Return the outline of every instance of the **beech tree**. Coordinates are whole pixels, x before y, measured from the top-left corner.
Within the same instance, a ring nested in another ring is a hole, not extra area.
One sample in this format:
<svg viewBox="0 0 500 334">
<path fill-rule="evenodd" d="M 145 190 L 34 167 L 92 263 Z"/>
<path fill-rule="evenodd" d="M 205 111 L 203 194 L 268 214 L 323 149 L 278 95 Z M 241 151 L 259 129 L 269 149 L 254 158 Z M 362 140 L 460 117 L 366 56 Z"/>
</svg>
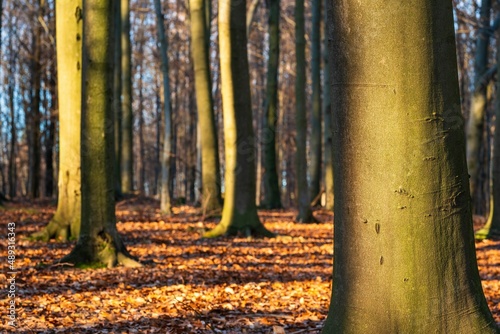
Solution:
<svg viewBox="0 0 500 334">
<path fill-rule="evenodd" d="M 205 233 L 203 237 L 215 237 L 225 234 L 231 235 L 240 232 L 249 235 L 275 236 L 266 229 L 258 217 L 256 203 L 256 183 L 254 141 L 247 48 L 246 21 L 246 1 L 236 0 L 219 0 L 219 36 L 221 85 L 224 121 L 225 151 L 225 194 L 221 221 L 214 229 Z"/>
<path fill-rule="evenodd" d="M 264 196 L 262 202 L 262 206 L 268 209 L 276 209 L 282 207 L 280 193 L 279 181 L 277 168 L 276 137 L 276 128 L 278 120 L 278 84 L 280 29 L 279 31 L 280 0 L 271 0 L 269 3 L 269 17 L 268 21 L 269 37 L 269 57 L 267 67 L 266 95 L 263 136 L 264 164 L 263 178 L 264 182 Z"/>
<path fill-rule="evenodd" d="M 141 266 L 128 252 L 116 229 L 114 188 L 114 129 L 113 96 L 113 60 L 114 56 L 113 37 L 112 0 L 83 0 L 83 29 L 82 120 L 81 151 L 82 177 L 82 209 L 80 234 L 77 243 L 71 252 L 60 261 L 80 265 L 103 266 L 111 267 L 120 264 L 131 267 Z"/>
<path fill-rule="evenodd" d="M 210 25 L 206 22 L 210 16 L 207 12 L 208 1 L 204 0 L 190 0 L 189 4 L 191 23 L 191 53 L 195 74 L 195 80 L 196 100 L 198 115 L 201 157 L 201 173 L 202 171 L 201 184 L 202 192 L 201 201 L 203 208 L 208 212 L 219 211 L 222 206 L 220 186 L 221 182 L 219 160 L 217 133 L 214 116 L 213 106 L 211 76 L 209 57 L 209 44 L 210 32 L 208 28 Z"/>
<path fill-rule="evenodd" d="M 78 238 L 81 220 L 81 187 L 80 140 L 81 108 L 82 22 L 82 1 L 61 0 L 56 2 L 56 28 L 58 79 L 59 129 L 59 157 L 58 196 L 57 210 L 49 223 L 43 230 L 32 235 L 34 239 L 47 241 L 52 238 L 64 241 L 70 238 Z"/>
<path fill-rule="evenodd" d="M 307 129 L 305 95 L 306 74 L 305 63 L 305 35 L 304 12 L 304 0 L 296 0 L 295 5 L 296 63 L 295 92 L 296 102 L 295 111 L 296 133 L 296 152 L 295 156 L 296 174 L 296 191 L 298 203 L 298 214 L 295 220 L 306 223 L 314 221 L 310 206 L 310 201 L 307 178 L 307 166 L 306 137 Z"/>
<path fill-rule="evenodd" d="M 463 124 L 458 106 L 460 102 L 457 72 L 452 1 L 427 1 L 396 3 L 373 0 L 328 0 L 329 20 L 330 59 L 332 77 L 331 96 L 335 98 L 333 118 L 335 192 L 334 263 L 333 292 L 329 314 L 322 333 L 498 333 L 484 296 L 476 262 Z"/>
</svg>

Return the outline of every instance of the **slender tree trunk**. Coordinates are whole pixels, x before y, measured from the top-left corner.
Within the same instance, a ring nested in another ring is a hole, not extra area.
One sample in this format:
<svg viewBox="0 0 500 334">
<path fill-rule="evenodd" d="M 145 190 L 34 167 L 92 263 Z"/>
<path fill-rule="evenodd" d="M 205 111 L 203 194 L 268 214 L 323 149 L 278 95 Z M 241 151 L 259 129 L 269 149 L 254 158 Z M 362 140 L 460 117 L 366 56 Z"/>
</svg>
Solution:
<svg viewBox="0 0 500 334">
<path fill-rule="evenodd" d="M 307 178 L 307 164 L 306 141 L 307 125 L 305 97 L 306 70 L 305 67 L 305 37 L 304 14 L 304 0 L 296 0 L 295 5 L 296 63 L 295 93 L 296 101 L 296 112 L 295 116 L 296 128 L 296 152 L 295 156 L 296 172 L 296 192 L 298 203 L 298 213 L 296 221 L 305 223 L 314 221 L 310 206 L 310 201 Z"/>
<path fill-rule="evenodd" d="M 321 162 L 322 158 L 321 149 L 321 118 L 322 114 L 321 103 L 321 41 L 320 37 L 321 25 L 321 4 L 322 0 L 313 0 L 312 5 L 312 31 L 311 46 L 312 68 L 312 107 L 310 147 L 310 168 L 309 172 L 310 178 L 309 195 L 311 200 L 317 199 L 321 189 L 320 185 L 321 181 Z M 311 204 L 316 206 L 316 203 Z"/>
<path fill-rule="evenodd" d="M 31 199 L 38 198 L 40 194 L 41 164 L 41 154 L 40 127 L 41 81 L 42 74 L 41 61 L 41 37 L 43 29 L 40 23 L 36 21 L 32 40 L 33 54 L 31 69 L 32 80 L 31 83 L 31 96 L 30 111 L 28 119 L 29 123 L 29 128 L 28 143 L 29 147 L 28 190 L 28 195 Z M 38 0 L 37 9 L 37 19 L 43 17 L 44 0 Z"/>
<path fill-rule="evenodd" d="M 7 89 L 9 98 L 10 122 L 10 136 L 11 134 L 10 143 L 9 170 L 8 174 L 9 186 L 9 196 L 12 200 L 16 196 L 17 190 L 17 174 L 16 151 L 17 133 L 15 109 L 15 97 L 14 92 L 16 83 L 15 76 L 14 72 L 16 67 L 16 57 L 11 56 L 9 72 L 9 84 Z"/>
<path fill-rule="evenodd" d="M 171 208 L 170 181 L 171 177 L 170 172 L 170 163 L 172 136 L 172 113 L 170 99 L 169 66 L 168 61 L 168 41 L 165 33 L 164 22 L 160 0 L 155 0 L 155 9 L 157 20 L 157 28 L 160 47 L 160 52 L 162 64 L 163 87 L 164 109 L 164 138 L 163 149 L 161 159 L 161 198 L 160 203 L 161 211 L 165 214 L 171 214 Z"/>
<path fill-rule="evenodd" d="M 461 115 L 456 61 L 452 2 L 428 0 L 400 3 L 371 0 L 329 0 L 330 59 L 332 78 L 331 95 L 335 97 L 333 120 L 335 190 L 334 281 L 330 311 L 322 333 L 498 333 L 482 291 L 475 254 L 468 176 L 466 167 L 465 140 Z"/>
<path fill-rule="evenodd" d="M 495 130 L 493 138 L 493 154 L 491 163 L 492 167 L 492 171 L 490 209 L 489 217 L 484 227 L 475 234 L 476 239 L 499 238 L 500 236 L 500 76 L 497 75 L 497 81 L 495 105 Z M 496 56 L 497 60 L 497 64 L 500 64 L 500 43 L 497 43 L 497 52 Z M 500 31 L 497 30 L 496 37 L 500 39 Z"/>
<path fill-rule="evenodd" d="M 484 122 L 487 98 L 486 94 L 487 86 L 480 83 L 482 76 L 486 73 L 488 64 L 488 50 L 490 42 L 490 37 L 489 26 L 491 6 L 491 0 L 482 0 L 481 4 L 480 25 L 478 35 L 476 42 L 476 51 L 474 67 L 475 76 L 474 81 L 474 91 L 471 99 L 469 120 L 467 126 L 467 157 L 468 169 L 470 177 L 471 196 L 475 197 L 479 174 L 480 154 L 480 150 L 484 126 Z"/>
<path fill-rule="evenodd" d="M 83 34 L 82 125 L 81 147 L 82 181 L 82 202 L 81 231 L 76 245 L 69 255 L 63 258 L 60 262 L 68 262 L 78 265 L 105 266 L 110 267 L 120 264 L 131 267 L 141 266 L 129 254 L 118 233 L 116 227 L 114 189 L 114 127 L 113 94 L 113 61 L 114 57 L 113 36 L 113 12 L 111 0 L 84 0 L 83 13 L 84 21 Z"/>
<path fill-rule="evenodd" d="M 276 209 L 282 207 L 280 193 L 279 181 L 277 172 L 276 151 L 276 127 L 278 119 L 278 82 L 280 29 L 279 31 L 280 0 L 270 0 L 269 5 L 269 55 L 267 69 L 266 97 L 263 136 L 264 152 L 264 172 L 263 176 L 264 182 L 264 197 L 262 202 L 262 206 L 268 209 Z"/>
<path fill-rule="evenodd" d="M 144 103 L 143 86 L 144 64 L 144 58 L 143 56 L 145 39 L 144 41 L 144 32 L 142 29 L 139 34 L 137 43 L 139 44 L 138 48 L 139 56 L 139 65 L 138 63 L 139 71 L 138 73 L 139 75 L 138 83 L 139 99 L 138 121 L 139 131 L 138 135 L 139 139 L 139 168 L 138 189 L 141 194 L 145 194 L 145 181 L 146 183 L 145 166 L 146 162 L 145 155 L 144 128 Z M 140 14 L 140 23 L 142 27 L 144 24 L 144 14 Z"/>
<path fill-rule="evenodd" d="M 122 121 L 121 125 L 122 129 L 122 145 L 121 160 L 120 164 L 121 168 L 121 185 L 123 193 L 131 193 L 133 190 L 133 122 L 132 99 L 131 57 L 132 56 L 130 36 L 130 0 L 121 0 L 121 33 L 122 59 L 121 63 L 122 87 Z"/>
<path fill-rule="evenodd" d="M 208 212 L 215 212 L 219 211 L 221 207 L 219 154 L 218 150 L 217 129 L 215 123 L 212 94 L 209 55 L 209 49 L 206 42 L 210 33 L 206 30 L 207 24 L 205 20 L 206 7 L 205 9 L 206 0 L 190 0 L 191 32 L 191 54 L 193 61 L 195 76 L 195 80 L 196 100 L 198 113 L 199 131 L 201 146 L 202 195 L 201 203 L 204 210 Z"/>
<path fill-rule="evenodd" d="M 215 237 L 225 234 L 231 235 L 242 232 L 248 235 L 253 234 L 267 236 L 275 235 L 266 229 L 259 219 L 255 202 L 256 194 L 255 162 L 254 141 L 248 61 L 245 18 L 246 12 L 246 1 L 236 0 L 219 0 L 219 39 L 223 110 L 224 116 L 225 152 L 225 192 L 224 203 L 221 221 L 214 229 L 205 233 L 203 237 Z"/>
<path fill-rule="evenodd" d="M 328 0 L 325 0 L 324 21 L 325 28 L 324 31 L 324 62 L 323 79 L 324 81 L 323 100 L 324 138 L 324 148 L 323 152 L 324 156 L 324 175 L 325 197 L 325 208 L 328 210 L 333 210 L 334 206 L 334 196 L 333 157 L 332 132 L 332 115 L 331 108 L 330 85 L 330 69 L 328 45 L 327 29 L 326 25 L 327 21 L 327 15 L 326 6 Z"/>
<path fill-rule="evenodd" d="M 81 112 L 82 50 L 82 27 L 83 23 L 82 10 L 82 0 L 74 2 L 68 1 L 56 1 L 56 25 L 58 80 L 59 132 L 59 150 L 58 201 L 56 212 L 47 226 L 42 230 L 32 235 L 34 239 L 47 241 L 52 238 L 63 241 L 78 238 L 80 229 L 81 217 L 81 161 L 80 156 Z"/>
<path fill-rule="evenodd" d="M 114 58 L 113 87 L 113 94 L 114 98 L 113 103 L 115 121 L 114 125 L 115 137 L 115 184 L 115 196 L 119 198 L 122 194 L 121 177 L 122 142 L 122 132 L 121 128 L 122 118 L 122 109 L 121 100 L 122 88 L 121 71 L 122 67 L 120 66 L 122 57 L 122 43 L 121 38 L 122 34 L 121 1 L 113 1 L 114 35 L 115 42 Z"/>
</svg>

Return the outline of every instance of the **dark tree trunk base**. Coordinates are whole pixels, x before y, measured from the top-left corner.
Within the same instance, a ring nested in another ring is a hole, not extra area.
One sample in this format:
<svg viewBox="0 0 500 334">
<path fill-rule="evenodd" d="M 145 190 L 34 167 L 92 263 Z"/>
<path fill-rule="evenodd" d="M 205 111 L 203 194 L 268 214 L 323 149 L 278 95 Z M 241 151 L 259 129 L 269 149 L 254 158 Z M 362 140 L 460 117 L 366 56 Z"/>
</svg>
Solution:
<svg viewBox="0 0 500 334">
<path fill-rule="evenodd" d="M 113 240 L 113 236 L 103 231 L 96 236 L 96 238 L 85 237 L 81 237 L 73 250 L 66 256 L 59 261 L 59 263 L 70 263 L 78 267 L 104 267 L 111 268 L 120 265 L 131 268 L 141 267 L 142 265 L 138 260 L 129 254 L 119 237 L 118 240 Z"/>
<path fill-rule="evenodd" d="M 231 236 L 242 234 L 247 237 L 267 237 L 271 238 L 276 237 L 276 234 L 266 229 L 264 225 L 260 221 L 257 215 L 255 213 L 255 217 L 245 217 L 245 215 L 238 215 L 238 217 L 232 217 L 232 219 L 222 219 L 220 223 L 213 229 L 204 233 L 202 238 L 216 238 L 224 235 Z"/>
</svg>

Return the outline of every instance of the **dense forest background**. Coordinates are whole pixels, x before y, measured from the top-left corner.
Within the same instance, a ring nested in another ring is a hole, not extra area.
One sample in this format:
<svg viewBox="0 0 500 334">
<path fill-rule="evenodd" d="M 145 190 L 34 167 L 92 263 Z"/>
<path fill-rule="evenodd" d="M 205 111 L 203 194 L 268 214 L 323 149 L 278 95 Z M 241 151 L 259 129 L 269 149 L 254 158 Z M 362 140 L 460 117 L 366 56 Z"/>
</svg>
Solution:
<svg viewBox="0 0 500 334">
<path fill-rule="evenodd" d="M 54 1 L 4 1 L 1 33 L 0 98 L 0 191 L 8 197 L 57 198 L 58 148 L 57 65 L 56 54 Z M 150 1 L 132 0 L 130 6 L 132 61 L 133 160 L 133 190 L 147 196 L 159 196 L 160 154 L 163 146 L 162 121 L 163 100 L 160 57 L 154 8 Z M 194 75 L 190 52 L 190 21 L 188 1 L 162 1 L 165 28 L 167 33 L 172 115 L 171 193 L 177 202 L 198 203 L 200 196 L 200 163 Z M 296 124 L 294 115 L 295 101 L 294 87 L 295 77 L 295 60 L 294 1 L 282 0 L 280 6 L 280 49 L 278 83 L 279 108 L 276 134 L 278 163 L 278 172 L 282 204 L 286 207 L 295 207 L 297 200 L 295 192 L 296 173 L 294 161 Z M 256 0 L 248 3 L 248 50 L 254 120 L 257 179 L 257 205 L 263 196 L 262 186 L 265 90 L 267 61 L 269 55 L 268 2 Z M 479 1 L 455 1 L 456 36 L 463 116 L 468 120 L 475 73 L 476 40 L 481 28 Z M 489 165 L 491 154 L 493 108 L 489 102 L 485 118 L 480 156 L 478 188 L 474 197 L 476 214 L 485 214 L 489 208 Z M 210 59 L 212 74 L 215 119 L 217 123 L 222 177 L 224 173 L 223 134 L 218 46 L 217 2 L 214 2 L 211 28 Z M 312 60 L 311 62 L 312 7 L 310 2 L 305 2 L 306 50 L 306 101 L 307 111 L 312 111 Z M 495 39 L 490 39 L 487 65 L 491 68 L 495 62 Z M 308 155 L 314 154 L 309 146 L 313 126 L 312 115 L 307 113 Z M 494 87 L 491 81 L 487 86 L 490 101 Z M 496 9 L 489 16 L 493 22 Z"/>
</svg>

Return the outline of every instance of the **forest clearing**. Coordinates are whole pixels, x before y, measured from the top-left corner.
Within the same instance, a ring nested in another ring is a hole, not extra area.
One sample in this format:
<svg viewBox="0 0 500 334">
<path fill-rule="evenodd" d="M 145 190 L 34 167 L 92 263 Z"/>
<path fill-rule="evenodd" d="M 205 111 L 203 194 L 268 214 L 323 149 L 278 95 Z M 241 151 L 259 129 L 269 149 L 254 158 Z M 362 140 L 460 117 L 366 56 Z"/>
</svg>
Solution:
<svg viewBox="0 0 500 334">
<path fill-rule="evenodd" d="M 72 247 L 70 243 L 45 243 L 21 239 L 44 226 L 53 214 L 54 206 L 38 205 L 29 208 L 19 203 L 1 211 L 0 224 L 3 231 L 9 221 L 17 221 L 19 254 L 16 262 L 19 269 L 17 280 L 19 302 L 18 311 L 18 333 L 267 333 L 280 333 L 276 327 L 281 327 L 287 334 L 300 333 L 319 333 L 327 313 L 331 291 L 331 268 L 333 257 L 332 213 L 325 210 L 316 210 L 314 214 L 320 224 L 293 224 L 294 212 L 287 210 L 260 210 L 260 217 L 269 229 L 282 235 L 276 238 L 260 239 L 236 238 L 200 239 L 195 230 L 201 227 L 214 227 L 215 218 L 204 221 L 195 208 L 186 206 L 174 207 L 175 216 L 162 219 L 157 201 L 141 199 L 120 202 L 117 206 L 118 228 L 131 251 L 146 265 L 142 268 L 78 269 L 55 265 L 56 261 L 69 252 Z M 500 241 L 484 240 L 476 243 L 480 273 L 486 297 L 496 322 L 500 325 Z M 484 224 L 484 220 L 475 216 L 476 229 Z M 0 303 L 2 309 L 7 306 L 4 298 Z M 1 257 L 6 258 L 6 250 L 2 249 Z M 4 319 L 2 328 L 7 329 Z"/>
</svg>

